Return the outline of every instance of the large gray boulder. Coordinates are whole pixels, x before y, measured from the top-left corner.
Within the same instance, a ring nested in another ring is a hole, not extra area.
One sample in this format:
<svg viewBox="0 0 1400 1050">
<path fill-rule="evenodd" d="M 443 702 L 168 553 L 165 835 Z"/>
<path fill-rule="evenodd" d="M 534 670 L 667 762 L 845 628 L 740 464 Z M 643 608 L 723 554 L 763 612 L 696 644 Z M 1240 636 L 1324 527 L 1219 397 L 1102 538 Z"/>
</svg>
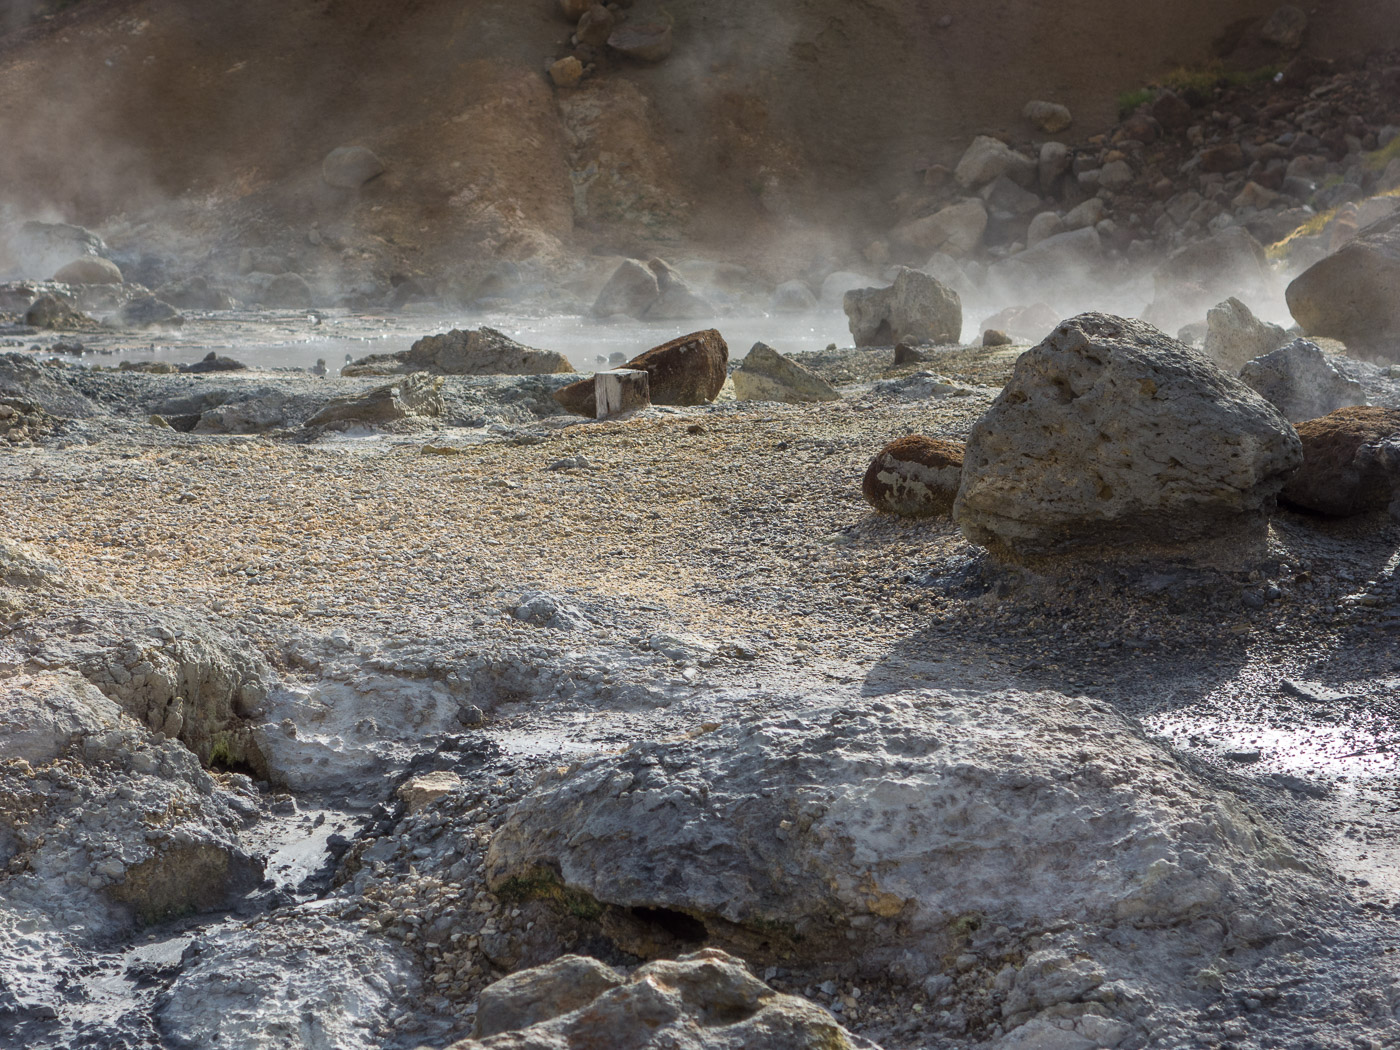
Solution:
<svg viewBox="0 0 1400 1050">
<path fill-rule="evenodd" d="M 1207 331 L 1204 343 L 1205 354 L 1224 370 L 1236 375 L 1245 364 L 1280 347 L 1289 340 L 1285 332 L 1280 326 L 1258 319 L 1245 303 L 1233 296 L 1209 310 L 1207 316 Z"/>
<path fill-rule="evenodd" d="M 399 362 L 399 370 L 407 372 L 424 371 L 437 375 L 526 375 L 571 373 L 575 370 L 564 355 L 557 352 L 528 347 L 489 327 L 476 330 L 452 330 L 446 333 L 426 336 L 416 341 L 409 350 L 393 355 L 385 355 L 389 360 Z M 343 374 L 355 374 L 347 370 Z"/>
<path fill-rule="evenodd" d="M 839 400 L 841 396 L 829 382 L 762 342 L 754 344 L 739 368 L 731 375 L 736 398 L 740 400 L 797 403 L 823 402 Z"/>
<path fill-rule="evenodd" d="M 891 287 L 883 289 L 868 288 L 848 291 L 844 297 L 844 307 L 856 346 L 891 346 L 899 342 L 949 344 L 959 342 L 962 325 L 961 303 L 957 293 L 933 277 L 916 270 L 902 267 Z"/>
<path fill-rule="evenodd" d="M 1343 407 L 1366 405 L 1366 397 L 1360 383 L 1342 373 L 1317 345 L 1300 337 L 1282 347 L 1246 363 L 1239 372 L 1240 379 L 1263 397 L 1292 423 L 1315 419 Z"/>
<path fill-rule="evenodd" d="M 1004 175 L 1020 186 L 1029 186 L 1037 178 L 1038 164 L 997 139 L 987 136 L 978 136 L 967 149 L 955 169 L 954 175 L 957 182 L 965 188 L 976 189 Z"/>
<path fill-rule="evenodd" d="M 1214 536 L 1249 535 L 1264 522 L 1281 487 L 1302 461 L 1298 435 L 1269 403 L 1199 353 L 1140 321 L 1092 313 L 1069 319 L 1019 359 L 1011 380 L 970 434 L 954 516 L 969 539 L 1004 554 L 1042 555 L 1095 546 L 1132 546 L 1147 540 L 1176 545 Z"/>
<path fill-rule="evenodd" d="M 877 1050 L 874 1045 L 842 1028 L 830 1012 L 805 999 L 778 993 L 750 973 L 743 961 L 713 948 L 675 958 L 649 962 L 626 977 L 604 964 L 577 956 L 565 956 L 547 965 L 513 974 L 482 991 L 474 1037 L 450 1045 L 449 1050 L 594 1050 L 605 1045 L 613 1050 L 837 1050 Z"/>
<path fill-rule="evenodd" d="M 1028 948 L 1003 978 L 1009 987 L 1001 1019 L 1008 1030 L 1045 1009 L 1075 1021 L 1085 992 L 1114 978 L 1130 989 L 1180 973 L 1180 988 L 1152 986 L 1152 1001 L 1194 992 L 1202 943 L 1178 933 L 1187 922 L 1214 947 L 1226 935 L 1255 944 L 1286 929 L 1302 858 L 1237 799 L 1225 802 L 1105 703 L 1047 693 L 992 692 L 969 699 L 928 690 L 748 719 L 690 739 L 648 742 L 545 774 L 531 794 L 511 809 L 488 849 L 487 878 L 496 891 L 571 902 L 573 914 L 591 915 L 619 948 L 648 956 L 649 917 L 662 916 L 685 937 L 787 967 L 843 966 L 847 975 L 922 984 L 955 956 L 969 916 L 1028 940 L 1047 930 L 1072 930 L 1082 954 L 1062 943 L 1042 957 Z M 1135 1017 L 1135 994 L 1095 997 L 1106 1009 Z"/>
<path fill-rule="evenodd" d="M 981 244 L 989 220 L 987 208 L 983 201 L 974 198 L 951 204 L 930 215 L 913 219 L 897 228 L 893 235 L 901 244 L 928 252 L 937 250 L 953 255 L 964 255 L 975 250 Z"/>
<path fill-rule="evenodd" d="M 1392 358 L 1400 358 L 1400 211 L 1361 230 L 1351 242 L 1306 270 L 1286 288 L 1286 297 L 1289 310 L 1307 335 L 1337 338 L 1352 348 L 1382 353 Z"/>
<path fill-rule="evenodd" d="M 593 316 L 603 318 L 618 315 L 640 318 L 661 297 L 656 275 L 645 264 L 633 259 L 625 259 L 614 272 L 599 294 L 592 308 Z"/>
</svg>

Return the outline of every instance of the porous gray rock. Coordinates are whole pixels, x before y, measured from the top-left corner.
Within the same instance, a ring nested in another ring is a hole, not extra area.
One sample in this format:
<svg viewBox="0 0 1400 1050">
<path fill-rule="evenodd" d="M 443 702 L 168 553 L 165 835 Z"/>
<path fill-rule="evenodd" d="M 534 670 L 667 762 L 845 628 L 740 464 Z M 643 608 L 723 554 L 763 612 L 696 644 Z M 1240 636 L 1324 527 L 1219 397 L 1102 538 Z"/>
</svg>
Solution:
<svg viewBox="0 0 1400 1050">
<path fill-rule="evenodd" d="M 1278 348 L 1288 341 L 1286 333 L 1280 326 L 1258 319 L 1242 300 L 1231 297 L 1208 310 L 1204 352 L 1225 371 L 1235 374 L 1248 362 Z"/>
<path fill-rule="evenodd" d="M 418 372 L 364 394 L 334 399 L 303 424 L 309 428 L 333 426 L 338 427 L 358 425 L 377 426 L 411 417 L 433 417 L 441 415 L 444 406 L 440 391 L 444 381 L 442 377 L 434 377 L 425 372 Z"/>
<path fill-rule="evenodd" d="M 901 268 L 892 285 L 884 289 L 871 288 L 848 291 L 844 297 L 843 304 L 856 346 L 892 346 L 899 342 L 957 343 L 961 335 L 962 319 L 961 303 L 957 293 L 933 277 L 916 270 Z"/>
<path fill-rule="evenodd" d="M 622 1050 L 879 1050 L 872 1043 L 843 1029 L 830 1012 L 805 999 L 776 992 L 750 973 L 743 961 L 716 949 L 707 949 L 674 959 L 648 962 L 625 978 L 607 966 L 569 955 L 550 964 L 512 975 L 484 990 L 475 1037 L 451 1044 L 448 1050 L 592 1050 L 603 1045 Z M 537 1015 L 539 1019 L 527 1025 L 500 1027 L 507 1020 L 525 1021 Z"/>
<path fill-rule="evenodd" d="M 1229 921 L 1230 935 L 1255 944 L 1287 929 L 1291 882 L 1304 879 L 1305 859 L 1237 799 L 1227 804 L 1109 706 L 1086 698 L 998 691 L 968 699 L 925 690 L 861 704 L 808 708 L 744 720 L 691 739 L 635 743 L 626 751 L 545 773 L 532 793 L 512 808 L 490 844 L 485 867 L 491 887 L 520 896 L 568 894 L 621 949 L 649 955 L 647 915 L 666 914 L 687 936 L 761 962 L 843 965 L 847 974 L 920 982 L 937 973 L 959 937 L 959 918 L 982 915 L 1030 937 L 1049 929 L 1083 930 L 1084 964 L 1099 976 L 1078 988 L 1056 990 L 1047 976 L 1066 954 L 1063 948 L 1012 973 L 1007 1027 L 1081 996 L 1113 975 L 1130 983 L 1161 971 L 1162 954 L 1195 958 L 1201 946 L 1175 939 L 1181 922 Z"/>
<path fill-rule="evenodd" d="M 323 180 L 332 187 L 347 189 L 356 189 L 384 173 L 386 169 L 384 163 L 372 150 L 362 146 L 350 146 L 333 149 L 323 160 L 321 171 Z"/>
<path fill-rule="evenodd" d="M 760 342 L 754 344 L 738 369 L 731 374 L 736 399 L 750 401 L 771 401 L 789 403 L 807 403 L 839 400 L 841 395 L 829 382 L 766 344 Z"/>
<path fill-rule="evenodd" d="M 633 259 L 625 259 L 614 272 L 599 294 L 592 308 L 593 316 L 602 318 L 617 315 L 639 318 L 644 316 L 649 308 L 661 297 L 656 274 L 643 263 Z"/>
<path fill-rule="evenodd" d="M 37 362 L 32 357 L 18 353 L 0 354 L 0 395 L 15 398 L 34 404 L 47 413 L 54 416 L 77 419 L 89 418 L 99 414 L 96 404 L 83 395 L 68 380 L 69 370 L 75 366 Z"/>
<path fill-rule="evenodd" d="M 1272 404 L 1292 423 L 1315 419 L 1343 407 L 1366 405 L 1366 396 L 1360 383 L 1342 373 L 1317 345 L 1305 339 L 1299 338 L 1280 348 L 1246 363 L 1239 372 L 1240 379 Z"/>
<path fill-rule="evenodd" d="M 1199 353 L 1140 321 L 1092 313 L 1069 319 L 1018 360 L 1013 377 L 970 434 L 955 515 L 968 539 L 1004 554 L 1052 555 L 1083 547 L 1130 547 L 1145 541 L 1180 545 L 1215 537 L 1249 537 L 1260 531 L 1281 487 L 1302 461 L 1297 434 L 1269 403 Z"/>
<path fill-rule="evenodd" d="M 1363 229 L 1346 246 L 1311 266 L 1289 284 L 1285 292 L 1289 310 L 1307 335 L 1332 337 L 1346 343 L 1349 348 L 1380 353 L 1393 359 L 1400 359 L 1400 228 L 1400 211 Z"/>
</svg>

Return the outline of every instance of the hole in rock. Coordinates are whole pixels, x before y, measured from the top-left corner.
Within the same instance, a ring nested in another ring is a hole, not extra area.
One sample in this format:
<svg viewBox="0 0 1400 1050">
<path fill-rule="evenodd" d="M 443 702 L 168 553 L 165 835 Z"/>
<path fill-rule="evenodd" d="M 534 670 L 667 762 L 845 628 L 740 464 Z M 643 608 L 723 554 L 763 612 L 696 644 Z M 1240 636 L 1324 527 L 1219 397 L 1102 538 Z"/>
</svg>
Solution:
<svg viewBox="0 0 1400 1050">
<path fill-rule="evenodd" d="M 708 933 L 704 923 L 690 915 L 670 909 L 637 906 L 630 909 L 631 916 L 639 921 L 658 928 L 676 940 L 691 944 L 701 944 L 707 939 Z"/>
</svg>

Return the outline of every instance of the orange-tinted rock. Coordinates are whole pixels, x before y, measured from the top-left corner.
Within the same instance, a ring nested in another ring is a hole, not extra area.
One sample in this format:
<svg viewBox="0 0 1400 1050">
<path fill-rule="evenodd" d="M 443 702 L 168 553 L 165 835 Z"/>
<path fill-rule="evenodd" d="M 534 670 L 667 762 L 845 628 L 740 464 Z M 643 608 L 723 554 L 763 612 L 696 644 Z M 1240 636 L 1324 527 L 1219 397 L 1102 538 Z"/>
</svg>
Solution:
<svg viewBox="0 0 1400 1050">
<path fill-rule="evenodd" d="M 877 511 L 908 517 L 929 517 L 949 514 L 960 484 L 963 464 L 964 447 L 961 443 L 918 435 L 913 435 L 893 441 L 874 457 L 864 477 L 862 489 L 865 498 Z"/>
<path fill-rule="evenodd" d="M 728 355 L 727 345 L 718 330 L 708 329 L 680 337 L 643 353 L 621 367 L 648 372 L 651 402 L 660 405 L 695 405 L 714 401 L 727 377 Z M 565 387 L 554 394 L 555 399 L 569 411 L 591 417 L 596 414 L 594 381 L 591 377 Z"/>
<path fill-rule="evenodd" d="M 1394 506 L 1400 498 L 1400 410 L 1373 406 L 1353 406 L 1336 410 L 1328 415 L 1296 424 L 1303 446 L 1304 464 L 1281 491 L 1281 499 L 1295 507 L 1335 516 L 1348 516 Z"/>
</svg>

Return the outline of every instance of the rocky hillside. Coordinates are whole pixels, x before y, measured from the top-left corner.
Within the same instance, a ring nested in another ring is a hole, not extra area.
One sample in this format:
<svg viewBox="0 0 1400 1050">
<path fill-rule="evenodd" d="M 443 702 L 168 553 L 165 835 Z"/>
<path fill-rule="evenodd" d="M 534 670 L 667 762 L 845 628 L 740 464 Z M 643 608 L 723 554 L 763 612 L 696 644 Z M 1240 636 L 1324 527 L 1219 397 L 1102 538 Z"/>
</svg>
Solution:
<svg viewBox="0 0 1400 1050">
<path fill-rule="evenodd" d="M 300 268 L 339 273 L 348 285 L 366 271 L 441 275 L 472 270 L 483 257 L 551 260 L 580 251 L 630 252 L 685 243 L 749 259 L 840 254 L 898 218 L 897 201 L 932 163 L 953 163 L 977 132 L 1016 141 L 1035 131 L 1021 115 L 1026 101 L 1046 98 L 1069 106 L 1074 122 L 1063 137 L 1078 146 L 1116 120 L 1119 97 L 1179 66 L 1251 69 L 1284 63 L 1301 49 L 1326 58 L 1397 37 L 1395 21 L 1358 0 L 1333 5 L 1294 38 L 1265 39 L 1272 0 L 1122 6 L 1089 0 L 1044 7 L 1021 0 L 982 4 L 799 0 L 759 5 L 727 0 L 699 5 L 616 2 L 608 16 L 623 28 L 664 27 L 670 52 L 573 39 L 576 28 L 556 0 L 380 3 L 363 0 L 258 0 L 236 5 L 148 0 L 82 0 L 13 9 L 0 49 L 0 179 L 10 219 L 57 218 L 103 228 L 109 239 L 188 268 L 231 268 L 242 250 L 273 245 Z M 368 146 L 383 160 L 384 173 L 356 190 L 326 184 L 320 165 L 329 150 L 348 145 Z M 556 87 L 545 70 L 570 55 L 578 59 L 579 83 Z"/>
</svg>

